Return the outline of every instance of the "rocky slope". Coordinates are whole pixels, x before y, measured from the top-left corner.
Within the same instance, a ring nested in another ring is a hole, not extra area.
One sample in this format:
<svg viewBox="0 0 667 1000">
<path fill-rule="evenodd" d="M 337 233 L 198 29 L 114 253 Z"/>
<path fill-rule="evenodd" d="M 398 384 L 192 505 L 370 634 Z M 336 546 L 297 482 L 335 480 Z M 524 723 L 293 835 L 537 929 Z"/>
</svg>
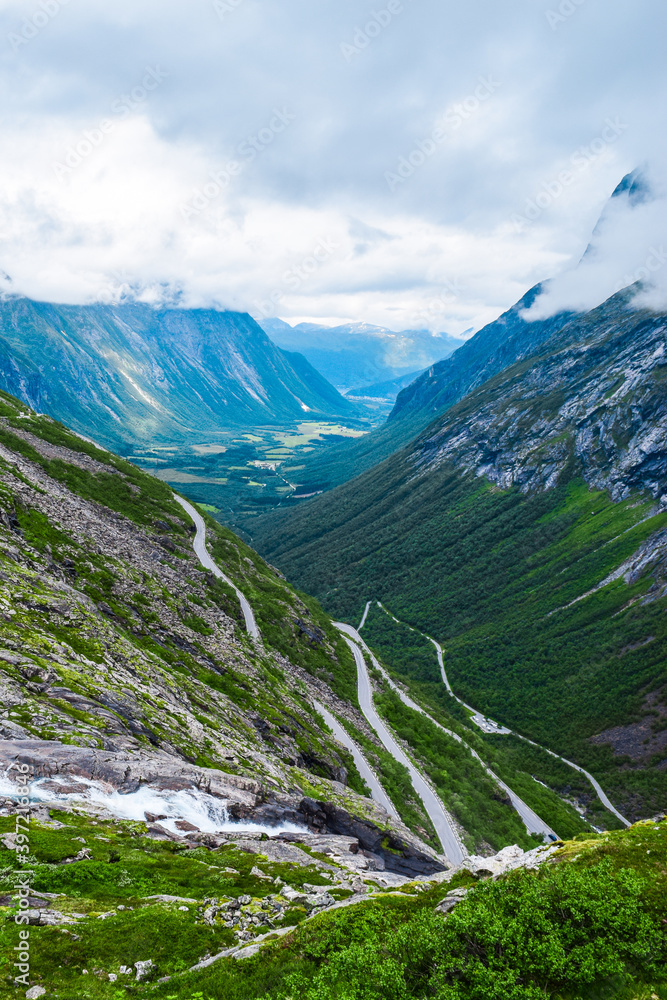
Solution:
<svg viewBox="0 0 667 1000">
<path fill-rule="evenodd" d="M 516 485 L 524 492 L 553 487 L 569 466 L 581 474 L 590 486 L 607 491 L 616 502 L 638 492 L 667 503 L 667 317 L 629 308 L 630 290 L 618 294 L 595 310 L 564 325 L 535 358 L 509 368 L 468 397 L 425 434 L 415 449 L 415 463 L 424 469 L 448 462 L 462 471 L 484 476 L 504 489 Z"/>
<path fill-rule="evenodd" d="M 354 704 L 354 666 L 348 648 L 314 601 L 300 596 L 273 570 L 233 535 L 209 519 L 209 544 L 233 580 L 250 597 L 263 637 L 258 643 L 248 635 L 235 591 L 202 569 L 192 549 L 193 524 L 165 485 L 3 394 L 0 400 L 0 726 L 0 752 L 5 768 L 14 760 L 29 760 L 48 794 L 83 795 L 95 803 L 122 792 L 127 809 L 134 791 L 160 799 L 187 792 L 190 812 L 216 808 L 211 795 L 230 818 L 268 824 L 289 822 L 328 829 L 313 803 L 326 803 L 337 833 L 362 823 L 367 835 L 394 868 L 403 854 L 437 867 L 434 853 L 368 798 L 349 752 L 331 737 L 312 706 L 313 697 L 350 722 L 372 748 L 378 742 Z"/>
<path fill-rule="evenodd" d="M 445 410 L 510 365 L 541 352 L 542 344 L 558 341 L 559 333 L 574 317 L 574 313 L 558 312 L 544 319 L 529 318 L 526 313 L 552 283 L 544 282 L 529 290 L 515 305 L 496 320 L 482 329 L 449 359 L 431 367 L 401 393 L 389 419 L 401 421 L 410 413 L 421 413 L 426 420 Z M 624 177 L 613 192 L 599 219 L 581 263 L 596 254 L 599 239 L 609 214 L 624 206 L 631 211 L 652 197 L 648 184 L 641 171 L 637 170 Z M 592 311 L 587 322 L 589 326 L 599 321 L 597 310 Z"/>
<path fill-rule="evenodd" d="M 248 315 L 210 310 L 156 309 L 140 304 L 69 306 L 34 302 L 20 297 L 0 300 L 0 388 L 118 451 L 138 443 L 182 442 L 194 433 L 200 438 L 214 440 L 221 430 L 321 417 L 354 417 L 355 409 L 303 357 L 279 350 Z"/>
</svg>

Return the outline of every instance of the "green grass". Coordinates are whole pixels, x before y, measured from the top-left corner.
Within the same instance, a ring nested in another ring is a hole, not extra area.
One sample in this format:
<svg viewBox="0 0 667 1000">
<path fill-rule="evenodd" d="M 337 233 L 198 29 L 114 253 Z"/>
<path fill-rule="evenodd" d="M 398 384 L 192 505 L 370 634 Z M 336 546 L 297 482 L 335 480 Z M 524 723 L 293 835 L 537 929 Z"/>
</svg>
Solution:
<svg viewBox="0 0 667 1000">
<path fill-rule="evenodd" d="M 380 599 L 394 615 L 439 640 L 445 648 L 447 673 L 457 695 L 483 712 L 592 771 L 619 807 L 634 816 L 653 813 L 667 803 L 667 771 L 655 768 L 661 758 L 636 762 L 613 756 L 610 748 L 589 743 L 590 736 L 640 718 L 647 693 L 661 691 L 667 681 L 667 599 L 640 604 L 653 582 L 649 574 L 628 585 L 621 580 L 570 606 L 636 551 L 640 544 L 667 524 L 667 513 L 654 514 L 651 503 L 635 497 L 620 503 L 574 479 L 546 492 L 525 495 L 516 489 L 501 490 L 444 466 L 416 479 L 410 462 L 395 459 L 271 525 L 271 538 L 258 536 L 261 551 L 301 586 L 316 594 L 330 613 L 357 623 L 368 599 Z M 398 655 L 395 667 L 422 684 L 438 683 L 434 663 L 426 657 L 426 645 L 417 643 Z"/>
<path fill-rule="evenodd" d="M 40 982 L 63 1000 L 111 1000 L 144 995 L 161 1000 L 287 1000 L 488 1000 L 648 1000 L 653 995 L 667 999 L 667 823 L 647 823 L 606 835 L 584 835 L 566 844 L 552 863 L 535 872 L 515 872 L 502 879 L 477 882 L 467 874 L 456 875 L 447 888 L 439 884 L 418 893 L 410 884 L 399 894 L 381 893 L 352 907 L 326 912 L 306 922 L 303 908 L 293 908 L 284 924 L 297 929 L 242 963 L 227 958 L 197 973 L 181 974 L 203 956 L 233 944 L 231 932 L 219 924 L 211 928 L 198 918 L 197 904 L 162 904 L 143 897 L 163 893 L 195 899 L 236 897 L 247 894 L 258 902 L 277 887 L 250 874 L 253 865 L 293 887 L 328 884 L 315 865 L 274 864 L 230 845 L 219 850 L 184 850 L 143 837 L 143 824 L 94 822 L 88 817 L 60 813 L 63 829 L 51 831 L 33 823 L 30 845 L 40 872 L 50 872 L 64 894 L 49 905 L 83 916 L 64 928 L 31 927 L 31 984 Z M 7 908 L 0 929 L 0 996 L 17 996 L 10 967 L 18 930 Z M 151 957 L 158 967 L 151 982 L 138 988 L 132 980 L 109 981 L 108 974 Z M 434 909 L 447 890 L 459 885 L 470 888 L 469 895 L 445 921 Z M 16 855 L 0 848 L 1 890 L 10 890 Z M 57 864 L 80 849 L 82 836 L 94 859 L 65 866 Z M 69 875 L 70 884 L 58 883 L 55 874 L 71 869 L 94 874 Z M 0 819 L 0 832 L 14 828 L 13 818 Z M 114 910 L 116 914 L 101 921 L 97 915 Z M 173 977 L 166 983 L 155 982 L 165 974 Z"/>
</svg>

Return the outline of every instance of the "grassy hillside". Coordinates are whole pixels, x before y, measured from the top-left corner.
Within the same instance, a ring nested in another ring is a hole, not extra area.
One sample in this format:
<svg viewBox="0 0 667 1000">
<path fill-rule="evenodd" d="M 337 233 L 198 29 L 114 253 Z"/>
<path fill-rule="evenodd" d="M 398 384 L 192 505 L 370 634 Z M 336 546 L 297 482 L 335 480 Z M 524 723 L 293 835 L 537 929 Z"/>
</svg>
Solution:
<svg viewBox="0 0 667 1000">
<path fill-rule="evenodd" d="M 318 685 L 318 696 L 352 711 L 356 701 L 355 668 L 348 648 L 315 600 L 299 594 L 232 533 L 208 517 L 209 547 L 231 577 L 251 598 L 263 636 L 261 647 L 250 641 L 234 591 L 202 570 L 192 550 L 192 527 L 169 487 L 109 452 L 103 451 L 48 418 L 39 416 L 10 396 L 0 394 L 0 687 L 4 693 L 0 731 L 5 738 L 55 740 L 68 744 L 109 749 L 161 750 L 193 763 L 263 780 L 279 776 L 286 788 L 301 778 L 310 792 L 313 781 L 340 779 L 347 770 L 352 788 L 365 790 L 349 754 L 331 740 L 305 698 L 310 681 Z"/>
<path fill-rule="evenodd" d="M 308 892 L 328 890 L 335 899 L 351 898 L 350 889 L 342 889 L 347 872 L 330 859 L 311 857 L 295 844 L 291 862 L 277 862 L 262 854 L 262 843 L 187 851 L 147 838 L 144 823 L 92 821 L 89 817 L 60 813 L 48 824 L 34 823 L 31 845 L 36 891 L 57 893 L 47 902 L 70 922 L 30 928 L 32 980 L 63 1000 L 104 1000 L 148 996 L 161 1000 L 339 1000 L 543 1000 L 666 1000 L 667 824 L 642 823 L 625 832 L 580 837 L 565 844 L 539 871 L 516 871 L 493 882 L 460 872 L 448 884 L 408 883 L 395 893 L 376 889 L 355 898 L 355 905 L 318 915 L 304 904 Z M 224 957 L 203 970 L 187 971 L 204 957 L 221 953 L 235 942 L 225 911 L 216 916 L 214 907 L 238 901 L 251 927 L 249 937 L 274 934 L 259 953 L 242 961 Z M 19 929 L 11 918 L 0 925 L 0 996 L 15 997 L 11 965 Z M 17 854 L 0 846 L 0 891 L 10 891 Z M 435 907 L 453 889 L 468 889 L 467 898 L 446 918 Z M 135 982 L 134 962 L 153 962 L 144 981 Z M 85 842 L 90 858 L 63 865 Z M 12 831 L 14 819 L 0 818 L 0 836 Z M 5 917 L 14 916 L 3 897 L 0 906 Z M 288 891 L 305 894 L 290 903 Z"/>
<path fill-rule="evenodd" d="M 619 293 L 600 307 L 569 322 L 539 354 L 508 367 L 453 406 L 408 447 L 356 479 L 281 516 L 269 516 L 255 523 L 254 544 L 290 578 L 320 599 L 328 611 L 356 624 L 367 600 L 380 600 L 396 617 L 438 640 L 445 648 L 447 674 L 458 696 L 495 719 L 594 772 L 623 813 L 637 819 L 667 805 L 667 629 L 667 508 L 662 497 L 667 466 L 667 419 L 664 321 L 660 315 L 628 308 L 628 293 Z M 413 676 L 423 668 L 423 650 L 411 664 Z"/>
<path fill-rule="evenodd" d="M 577 479 L 550 491 L 526 496 L 516 489 L 501 490 L 445 466 L 418 480 L 406 459 L 388 463 L 296 514 L 259 546 L 293 580 L 319 597 L 330 612 L 358 622 L 366 600 L 379 598 L 396 616 L 438 639 L 445 646 L 449 679 L 460 696 L 493 717 L 602 775 L 633 816 L 662 807 L 667 800 L 666 773 L 656 766 L 666 757 L 661 717 L 649 720 L 648 743 L 635 746 L 632 755 L 615 756 L 609 744 L 593 744 L 589 739 L 615 727 L 627 727 L 645 718 L 660 700 L 667 678 L 666 597 L 646 601 L 655 582 L 648 566 L 630 585 L 620 578 L 589 597 L 583 597 L 667 524 L 667 513 L 656 513 L 652 502 L 635 497 L 618 505 Z"/>
</svg>

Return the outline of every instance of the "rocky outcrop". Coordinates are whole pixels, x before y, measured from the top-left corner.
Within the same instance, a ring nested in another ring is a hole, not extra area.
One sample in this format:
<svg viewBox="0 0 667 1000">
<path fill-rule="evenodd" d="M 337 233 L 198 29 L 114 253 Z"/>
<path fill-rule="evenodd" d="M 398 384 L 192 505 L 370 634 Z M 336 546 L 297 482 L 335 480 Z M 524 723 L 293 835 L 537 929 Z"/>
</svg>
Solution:
<svg viewBox="0 0 667 1000">
<path fill-rule="evenodd" d="M 469 395 L 420 440 L 412 458 L 420 472 L 448 463 L 462 472 L 484 477 L 504 489 L 515 485 L 525 492 L 552 488 L 566 471 L 580 473 L 591 486 L 608 491 L 617 502 L 637 492 L 649 493 L 667 506 L 667 399 L 664 388 L 667 366 L 667 321 L 665 317 L 630 308 L 628 291 L 618 294 L 592 312 L 570 321 L 543 348 L 543 355 L 511 367 Z"/>
<path fill-rule="evenodd" d="M 365 854 L 388 871 L 412 877 L 416 877 L 446 870 L 447 867 L 434 852 L 430 852 L 422 847 L 418 848 L 395 834 L 378 828 L 375 824 L 351 815 L 344 810 L 330 803 L 304 798 L 299 807 L 299 813 L 311 829 L 320 832 L 329 832 L 340 836 L 354 838 L 363 850 Z"/>
<path fill-rule="evenodd" d="M 247 833 L 234 834 L 234 822 L 254 823 L 265 838 L 274 827 L 277 835 L 282 824 L 294 824 L 304 832 L 279 834 L 286 841 L 309 842 L 313 849 L 336 857 L 346 853 L 356 860 L 345 866 L 356 872 L 385 871 L 416 877 L 446 869 L 438 855 L 377 806 L 374 813 L 387 824 L 382 828 L 371 820 L 332 803 L 305 798 L 297 791 L 283 792 L 258 781 L 211 768 L 202 768 L 161 752 L 113 752 L 35 740 L 0 741 L 0 771 L 10 777 L 18 764 L 31 767 L 40 800 L 61 809 L 78 808 L 104 815 L 127 815 L 127 805 L 117 796 L 132 796 L 141 791 L 155 793 L 164 806 L 163 813 L 141 812 L 135 818 L 147 821 L 149 837 L 217 847 L 231 838 L 243 841 Z M 216 818 L 222 832 L 222 816 L 226 833 L 211 832 L 210 822 L 198 827 L 197 810 Z M 179 792 L 190 792 L 192 803 L 177 798 Z M 12 810 L 12 800 L 7 799 L 4 808 Z M 312 833 L 326 836 L 313 838 Z"/>
<path fill-rule="evenodd" d="M 80 747 L 47 741 L 23 740 L 0 742 L 0 769 L 5 771 L 17 764 L 24 764 L 34 768 L 34 779 L 58 779 L 58 781 L 40 781 L 40 793 L 69 794 L 78 791 L 83 794 L 88 786 L 79 780 L 99 782 L 122 794 L 130 794 L 145 786 L 163 792 L 175 792 L 183 790 L 195 790 L 238 805 L 241 810 L 252 812 L 263 800 L 264 792 L 259 782 L 213 769 L 194 766 L 163 753 L 133 752 L 110 752 L 88 747 Z"/>
</svg>

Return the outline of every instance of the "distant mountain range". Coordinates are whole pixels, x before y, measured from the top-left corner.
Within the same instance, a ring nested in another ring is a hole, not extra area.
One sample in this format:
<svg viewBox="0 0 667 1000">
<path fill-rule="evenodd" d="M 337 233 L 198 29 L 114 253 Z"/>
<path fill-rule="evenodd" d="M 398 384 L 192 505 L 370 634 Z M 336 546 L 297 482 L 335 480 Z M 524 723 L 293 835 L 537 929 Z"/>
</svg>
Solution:
<svg viewBox="0 0 667 1000">
<path fill-rule="evenodd" d="M 395 401 L 399 393 L 405 388 L 412 384 L 423 373 L 420 371 L 415 371 L 396 378 L 351 390 L 346 395 L 350 398 L 358 399 L 381 400 L 388 402 Z"/>
<path fill-rule="evenodd" d="M 562 327 L 569 317 L 563 313 L 543 321 L 528 322 L 522 315 L 540 293 L 542 285 L 537 285 L 507 312 L 481 330 L 445 359 L 433 364 L 398 392 L 395 404 L 387 422 L 363 437 L 321 449 L 306 461 L 299 478 L 306 484 L 306 491 L 328 489 L 340 484 L 367 470 L 410 442 L 441 412 L 461 399 L 471 390 L 516 361 L 531 356 L 552 333 Z"/>
<path fill-rule="evenodd" d="M 280 350 L 247 314 L 209 310 L 157 309 L 141 304 L 74 306 L 43 303 L 23 298 L 8 298 L 0 302 L 0 388 L 121 453 L 137 444 L 184 441 L 195 434 L 203 438 L 231 428 L 290 422 L 298 419 L 353 418 L 359 411 L 317 372 L 302 355 Z"/>
<path fill-rule="evenodd" d="M 280 348 L 301 352 L 318 371 L 342 392 L 351 391 L 360 395 L 371 395 L 365 389 L 409 375 L 413 377 L 424 369 L 454 352 L 464 341 L 444 333 L 433 334 L 427 330 L 409 330 L 395 332 L 386 328 L 363 323 L 354 323 L 332 327 L 328 327 L 310 323 L 301 323 L 293 327 L 278 318 L 263 320 L 259 323 Z"/>
<path fill-rule="evenodd" d="M 347 481 L 371 468 L 408 444 L 430 424 L 434 418 L 464 398 L 467 394 L 515 363 L 533 356 L 561 329 L 575 317 L 573 312 L 559 312 L 545 319 L 529 320 L 524 314 L 548 287 L 547 281 L 533 287 L 507 311 L 467 340 L 452 354 L 430 365 L 400 390 L 387 421 L 362 438 L 329 446 L 306 459 L 300 478 L 306 489 L 326 490 Z M 629 208 L 634 208 L 652 197 L 647 181 L 639 169 L 625 176 L 615 189 L 596 226 L 583 260 L 596 252 L 598 235 L 609 212 L 623 199 Z"/>
</svg>

